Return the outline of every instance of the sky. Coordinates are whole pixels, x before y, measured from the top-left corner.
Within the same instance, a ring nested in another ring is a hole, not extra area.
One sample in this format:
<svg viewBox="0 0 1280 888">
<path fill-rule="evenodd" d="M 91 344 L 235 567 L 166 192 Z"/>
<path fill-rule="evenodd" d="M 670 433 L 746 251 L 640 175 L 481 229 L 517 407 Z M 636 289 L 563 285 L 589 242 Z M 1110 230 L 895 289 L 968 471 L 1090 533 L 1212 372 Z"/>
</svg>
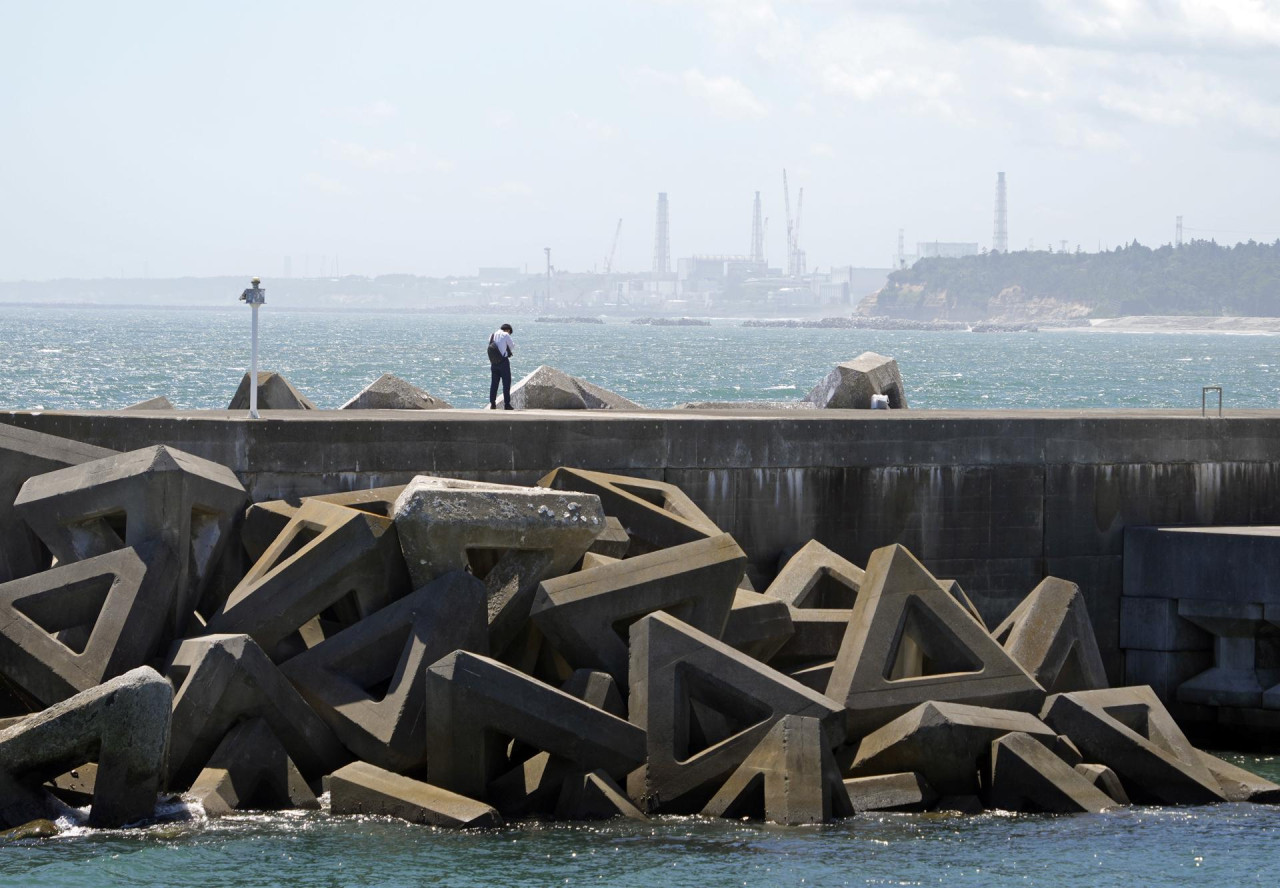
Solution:
<svg viewBox="0 0 1280 888">
<path fill-rule="evenodd" d="M 1170 243 L 1180 214 L 1188 237 L 1272 241 L 1280 236 L 1280 3 L 1260 0 L 868 0 L 586 0 L 431 2 L 97 2 L 0 0 L 0 279 L 246 275 L 360 274 L 466 275 L 483 266 L 544 267 L 544 246 L 558 270 L 602 269 L 621 218 L 614 270 L 647 271 L 653 260 L 656 195 L 669 193 L 671 257 L 749 252 L 753 193 L 760 192 L 768 222 L 767 256 L 783 265 L 786 227 L 781 171 L 787 169 L 793 212 L 804 187 L 800 240 L 811 267 L 891 265 L 902 228 L 909 253 L 920 240 L 992 242 L 996 171 L 1007 173 L 1010 248 Z"/>
</svg>

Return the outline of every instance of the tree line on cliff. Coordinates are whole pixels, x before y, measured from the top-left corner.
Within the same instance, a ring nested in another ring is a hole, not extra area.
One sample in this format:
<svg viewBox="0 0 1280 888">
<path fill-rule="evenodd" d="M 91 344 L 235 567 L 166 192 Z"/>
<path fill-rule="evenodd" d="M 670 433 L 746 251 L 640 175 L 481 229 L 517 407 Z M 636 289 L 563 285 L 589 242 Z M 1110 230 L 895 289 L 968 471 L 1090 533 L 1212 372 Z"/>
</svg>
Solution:
<svg viewBox="0 0 1280 888">
<path fill-rule="evenodd" d="M 1025 314 L 1104 317 L 1133 315 L 1280 316 L 1280 240 L 1270 244 L 1251 241 L 1230 247 L 1200 239 L 1178 246 L 1166 245 L 1153 249 L 1134 242 L 1114 250 L 1096 253 L 1032 251 L 991 253 L 955 259 L 921 259 L 911 267 L 892 272 L 887 283 L 866 308 L 877 315 L 931 319 L 978 319 L 1009 314 L 1019 306 Z"/>
</svg>

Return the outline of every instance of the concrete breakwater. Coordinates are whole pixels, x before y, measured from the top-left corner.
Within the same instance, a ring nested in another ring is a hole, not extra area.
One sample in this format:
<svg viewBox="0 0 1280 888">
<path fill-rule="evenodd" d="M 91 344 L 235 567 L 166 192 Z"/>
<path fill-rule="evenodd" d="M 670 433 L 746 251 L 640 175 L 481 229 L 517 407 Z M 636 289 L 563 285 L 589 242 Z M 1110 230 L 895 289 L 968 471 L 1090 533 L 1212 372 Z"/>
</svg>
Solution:
<svg viewBox="0 0 1280 888">
<path fill-rule="evenodd" d="M 118 827 L 152 817 L 158 788 L 184 793 L 212 816 L 242 809 L 315 808 L 322 778 L 332 794 L 332 813 L 385 814 L 442 826 L 493 826 L 510 817 L 645 818 L 651 812 L 762 818 L 785 824 L 820 822 L 869 810 L 1097 812 L 1124 805 L 1280 801 L 1280 787 L 1194 749 L 1149 687 L 1110 687 L 1083 594 L 1070 580 L 1045 577 L 994 630 L 954 579 L 938 579 L 900 543 L 877 547 L 860 567 L 813 539 L 791 553 L 763 590 L 746 573 L 748 557 L 736 541 L 675 484 L 562 466 L 523 486 L 422 474 L 401 485 L 252 501 L 231 468 L 162 443 L 120 453 L 30 430 L 0 426 L 4 500 L 0 595 L 0 825 L 23 825 L 59 814 L 60 799 L 88 805 L 90 826 Z"/>
</svg>

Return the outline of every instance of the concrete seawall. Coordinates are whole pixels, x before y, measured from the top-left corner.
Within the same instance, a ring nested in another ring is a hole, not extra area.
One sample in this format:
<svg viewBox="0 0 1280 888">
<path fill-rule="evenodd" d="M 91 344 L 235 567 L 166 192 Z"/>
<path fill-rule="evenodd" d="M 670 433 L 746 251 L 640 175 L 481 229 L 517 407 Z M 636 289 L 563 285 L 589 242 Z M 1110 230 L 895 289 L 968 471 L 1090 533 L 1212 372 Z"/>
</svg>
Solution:
<svg viewBox="0 0 1280 888">
<path fill-rule="evenodd" d="M 1085 593 L 1112 682 L 1126 679 L 1119 633 L 1124 527 L 1138 525 L 1280 524 L 1280 411 L 1235 411 L 1221 419 L 1187 411 L 669 411 L 636 413 L 531 411 L 496 415 L 472 411 L 264 411 L 260 422 L 224 411 L 0 412 L 4 422 L 120 451 L 164 443 L 233 468 L 256 500 L 402 483 L 419 473 L 527 484 L 560 465 L 658 478 L 678 485 L 722 527 L 732 532 L 751 560 L 750 576 L 759 584 L 773 577 L 779 554 L 814 537 L 859 565 L 879 546 L 900 541 L 938 576 L 956 578 L 994 626 L 1046 573 L 1077 582 Z"/>
</svg>

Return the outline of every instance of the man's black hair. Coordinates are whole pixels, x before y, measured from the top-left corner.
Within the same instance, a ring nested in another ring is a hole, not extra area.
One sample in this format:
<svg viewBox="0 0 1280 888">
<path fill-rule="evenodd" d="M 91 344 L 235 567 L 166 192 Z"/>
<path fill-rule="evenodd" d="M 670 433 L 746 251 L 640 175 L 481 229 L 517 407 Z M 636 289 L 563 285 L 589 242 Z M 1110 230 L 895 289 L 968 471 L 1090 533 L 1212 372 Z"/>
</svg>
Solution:
<svg viewBox="0 0 1280 888">
<path fill-rule="evenodd" d="M 507 323 L 503 323 L 500 328 L 508 333 L 512 333 L 513 329 L 511 325 Z"/>
</svg>

